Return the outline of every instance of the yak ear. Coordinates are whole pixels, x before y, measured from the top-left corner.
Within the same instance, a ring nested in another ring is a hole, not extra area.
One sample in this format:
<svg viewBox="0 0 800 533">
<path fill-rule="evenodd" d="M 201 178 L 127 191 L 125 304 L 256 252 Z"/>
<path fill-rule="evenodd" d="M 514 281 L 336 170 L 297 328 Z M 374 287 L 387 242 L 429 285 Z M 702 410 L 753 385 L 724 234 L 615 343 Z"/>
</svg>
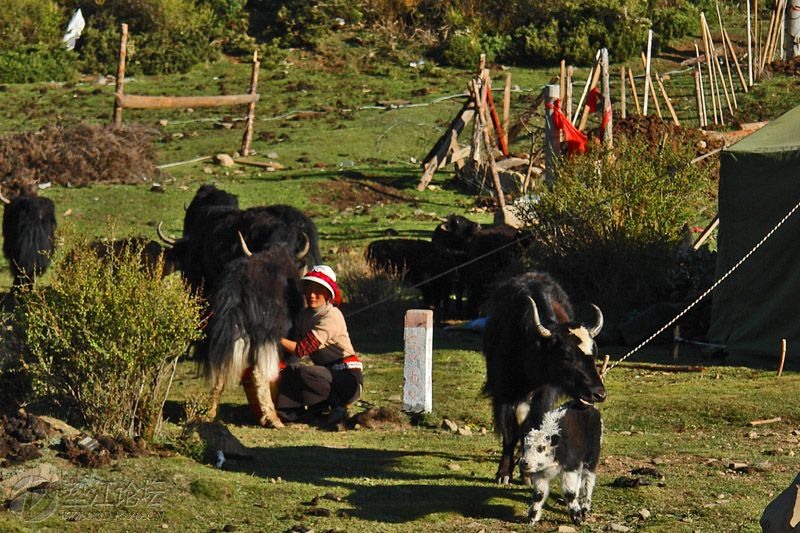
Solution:
<svg viewBox="0 0 800 533">
<path fill-rule="evenodd" d="M 552 435 L 551 434 L 550 441 L 551 445 L 554 446 L 558 446 L 558 445 L 560 441 L 560 435 L 556 434 Z"/>
</svg>

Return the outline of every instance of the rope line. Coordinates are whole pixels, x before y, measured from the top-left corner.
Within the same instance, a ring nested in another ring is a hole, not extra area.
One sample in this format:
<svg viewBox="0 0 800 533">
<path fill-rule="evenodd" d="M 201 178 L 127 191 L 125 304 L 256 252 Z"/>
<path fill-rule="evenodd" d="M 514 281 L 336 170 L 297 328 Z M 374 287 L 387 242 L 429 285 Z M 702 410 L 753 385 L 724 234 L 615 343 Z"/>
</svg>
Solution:
<svg viewBox="0 0 800 533">
<path fill-rule="evenodd" d="M 759 242 L 732 267 L 709 288 L 698 297 L 682 311 L 653 334 L 630 351 L 624 356 L 609 366 L 606 371 L 606 375 L 611 370 L 634 354 L 653 339 L 664 331 L 683 316 L 709 294 L 738 268 L 767 240 L 800 208 L 800 201 L 759 241 Z"/>
</svg>

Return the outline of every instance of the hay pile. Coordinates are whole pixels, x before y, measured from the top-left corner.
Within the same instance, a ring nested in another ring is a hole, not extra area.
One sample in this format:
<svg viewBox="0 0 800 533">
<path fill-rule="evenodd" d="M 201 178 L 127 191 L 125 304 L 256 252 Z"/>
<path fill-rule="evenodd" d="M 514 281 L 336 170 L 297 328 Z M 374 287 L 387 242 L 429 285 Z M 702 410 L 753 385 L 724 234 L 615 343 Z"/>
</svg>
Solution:
<svg viewBox="0 0 800 533">
<path fill-rule="evenodd" d="M 158 170 L 155 165 L 155 153 L 154 142 L 157 132 L 142 126 L 127 126 L 116 130 L 110 127 L 93 125 L 80 125 L 69 128 L 50 126 L 38 131 L 0 137 L 0 183 L 5 194 L 17 194 L 35 189 L 38 184 L 50 182 L 64 186 L 83 186 L 95 183 L 139 183 L 157 176 Z"/>
</svg>

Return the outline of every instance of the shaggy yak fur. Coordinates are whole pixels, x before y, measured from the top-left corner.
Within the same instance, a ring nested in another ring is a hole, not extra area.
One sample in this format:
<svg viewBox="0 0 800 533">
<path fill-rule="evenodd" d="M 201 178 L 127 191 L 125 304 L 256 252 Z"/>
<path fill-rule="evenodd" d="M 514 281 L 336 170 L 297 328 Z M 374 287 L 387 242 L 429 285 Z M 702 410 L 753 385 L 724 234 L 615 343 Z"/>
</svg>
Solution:
<svg viewBox="0 0 800 533">
<path fill-rule="evenodd" d="M 210 296 L 211 315 L 206 328 L 206 338 L 199 348 L 205 362 L 205 375 L 213 385 L 212 404 L 209 417 L 215 417 L 220 396 L 225 386 L 235 385 L 240 382 L 246 369 L 253 367 L 252 379 L 256 389 L 260 392 L 258 400 L 262 411 L 259 422 L 263 425 L 280 426 L 271 395 L 276 394 L 279 369 L 279 338 L 288 336 L 294 319 L 303 306 L 303 296 L 299 288 L 299 277 L 294 258 L 281 246 L 233 260 L 226 265 L 218 284 Z"/>
<path fill-rule="evenodd" d="M 304 268 L 322 261 L 319 253 L 317 228 L 312 220 L 299 210 L 290 206 L 278 205 L 240 210 L 236 197 L 211 185 L 204 185 L 198 191 L 185 212 L 183 237 L 177 241 L 165 240 L 172 245 L 168 257 L 183 273 L 190 285 L 196 290 L 202 288 L 207 295 L 212 293 L 227 263 L 243 256 L 238 234 L 242 233 L 249 247 L 254 253 L 275 247 L 283 247 L 295 256 L 298 268 Z"/>
<path fill-rule="evenodd" d="M 484 392 L 492 398 L 495 428 L 503 438 L 503 449 L 496 477 L 498 483 L 507 484 L 512 473 L 516 446 L 523 434 L 540 423 L 545 412 L 551 410 L 559 396 L 566 395 L 587 405 L 605 400 L 606 392 L 595 365 L 597 349 L 594 339 L 602 327 L 602 314 L 596 306 L 597 322 L 593 327 L 574 322 L 572 308 L 566 294 L 557 282 L 548 274 L 532 272 L 509 279 L 498 285 L 490 300 L 490 312 L 483 338 L 483 350 L 486 361 L 487 375 Z"/>
<path fill-rule="evenodd" d="M 599 460 L 602 431 L 602 421 L 598 410 L 573 401 L 545 414 L 541 423 L 530 429 L 523 439 L 520 467 L 524 475 L 532 477 L 533 492 L 531 505 L 528 510 L 528 517 L 533 524 L 541 518 L 542 510 L 549 494 L 550 482 L 556 475 L 561 474 L 561 489 L 571 520 L 576 524 L 582 524 L 590 510 L 595 480 L 595 471 Z"/>
<path fill-rule="evenodd" d="M 15 290 L 26 284 L 32 283 L 38 275 L 43 274 L 49 265 L 51 255 L 54 250 L 54 236 L 56 224 L 54 203 L 50 199 L 36 196 L 16 196 L 11 198 L 5 206 L 3 217 L 3 252 L 10 265 Z"/>
<path fill-rule="evenodd" d="M 141 265 L 150 271 L 155 272 L 161 262 L 163 265 L 161 272 L 162 277 L 166 276 L 175 271 L 175 264 L 166 257 L 165 248 L 159 243 L 153 240 L 149 240 L 142 237 L 131 237 L 127 238 L 110 240 L 98 240 L 92 241 L 89 245 L 92 250 L 101 258 L 120 257 L 127 252 L 133 251 L 138 253 L 140 259 Z"/>
</svg>

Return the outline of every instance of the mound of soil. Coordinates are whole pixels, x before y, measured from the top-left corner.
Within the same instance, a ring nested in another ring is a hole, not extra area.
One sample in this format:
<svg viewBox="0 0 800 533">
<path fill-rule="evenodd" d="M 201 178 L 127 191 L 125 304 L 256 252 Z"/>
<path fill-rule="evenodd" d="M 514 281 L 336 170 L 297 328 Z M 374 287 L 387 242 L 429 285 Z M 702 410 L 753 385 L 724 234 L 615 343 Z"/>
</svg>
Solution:
<svg viewBox="0 0 800 533">
<path fill-rule="evenodd" d="M 153 143 L 157 132 L 141 126 L 128 126 L 116 129 L 109 127 L 90 125 L 81 125 L 69 128 L 50 126 L 38 131 L 0 137 L 0 181 L 4 195 L 35 191 L 37 184 L 50 182 L 65 186 L 82 186 L 97 182 L 114 183 L 140 183 L 146 178 L 153 178 L 159 173 L 155 165 L 155 148 Z"/>
<path fill-rule="evenodd" d="M 372 407 L 354 415 L 345 421 L 345 427 L 349 429 L 355 429 L 357 425 L 363 428 L 371 429 L 390 428 L 396 428 L 403 427 L 408 425 L 407 419 L 403 413 L 395 409 L 387 407 Z"/>
<path fill-rule="evenodd" d="M 614 137 L 620 136 L 631 139 L 636 138 L 645 140 L 652 146 L 654 151 L 658 149 L 662 139 L 666 138 L 666 143 L 674 148 L 689 145 L 694 147 L 696 156 L 701 156 L 725 145 L 722 140 L 708 137 L 701 129 L 678 126 L 671 122 L 664 121 L 656 116 L 651 115 L 646 117 L 636 116 L 630 117 L 616 121 L 613 126 Z"/>
<path fill-rule="evenodd" d="M 358 172 L 354 178 L 338 179 L 330 179 L 320 183 L 316 186 L 319 190 L 319 196 L 326 199 L 326 204 L 337 210 L 342 210 L 358 206 L 369 207 L 376 204 L 405 203 L 411 201 L 399 189 L 368 179 L 364 179 Z"/>
<path fill-rule="evenodd" d="M 42 445 L 41 441 L 49 437 L 50 429 L 48 425 L 33 415 L 20 412 L 16 417 L 0 416 L 0 467 L 5 467 L 41 457 L 41 453 L 39 449 Z"/>
<path fill-rule="evenodd" d="M 767 72 L 770 73 L 784 74 L 784 75 L 797 77 L 800 76 L 800 56 L 781 61 L 780 59 L 767 66 Z"/>
<path fill-rule="evenodd" d="M 112 437 L 108 435 L 100 435 L 88 446 L 80 446 L 81 437 L 62 437 L 58 456 L 69 460 L 75 465 L 88 468 L 96 468 L 108 465 L 113 460 L 129 457 L 141 457 L 149 454 L 145 441 L 139 438 L 135 439 L 124 436 Z"/>
</svg>

